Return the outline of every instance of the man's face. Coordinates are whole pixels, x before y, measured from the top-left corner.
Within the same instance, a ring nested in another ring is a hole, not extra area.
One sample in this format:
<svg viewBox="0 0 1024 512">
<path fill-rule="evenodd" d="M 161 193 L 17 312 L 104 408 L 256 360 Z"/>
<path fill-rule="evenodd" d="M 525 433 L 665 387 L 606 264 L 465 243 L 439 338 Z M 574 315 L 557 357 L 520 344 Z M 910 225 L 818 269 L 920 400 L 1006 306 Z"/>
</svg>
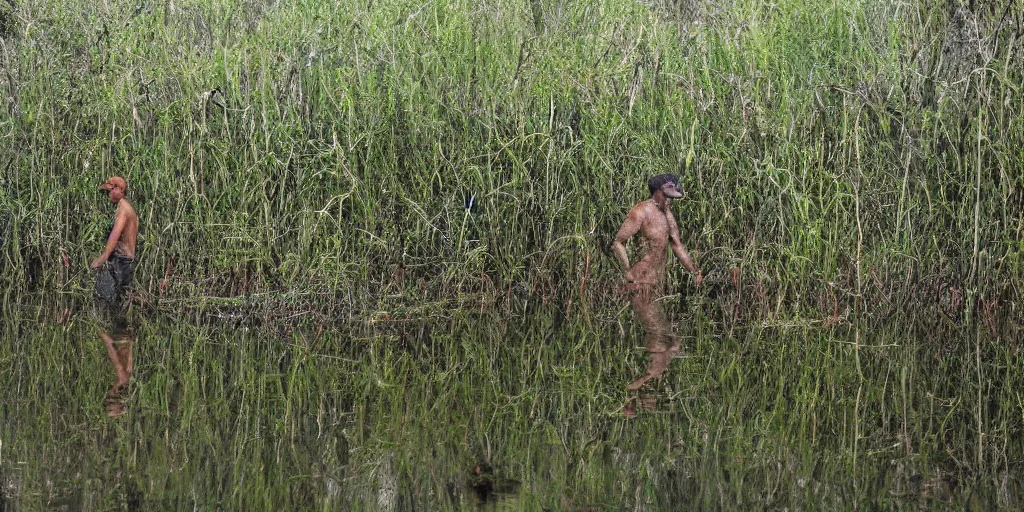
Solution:
<svg viewBox="0 0 1024 512">
<path fill-rule="evenodd" d="M 103 189 L 102 192 L 107 195 L 111 202 L 116 203 L 122 199 L 124 194 L 120 187 L 114 186 L 109 189 Z"/>
<path fill-rule="evenodd" d="M 662 185 L 661 189 L 666 197 L 671 198 L 677 199 L 683 197 L 683 193 L 674 182 L 668 182 Z"/>
</svg>

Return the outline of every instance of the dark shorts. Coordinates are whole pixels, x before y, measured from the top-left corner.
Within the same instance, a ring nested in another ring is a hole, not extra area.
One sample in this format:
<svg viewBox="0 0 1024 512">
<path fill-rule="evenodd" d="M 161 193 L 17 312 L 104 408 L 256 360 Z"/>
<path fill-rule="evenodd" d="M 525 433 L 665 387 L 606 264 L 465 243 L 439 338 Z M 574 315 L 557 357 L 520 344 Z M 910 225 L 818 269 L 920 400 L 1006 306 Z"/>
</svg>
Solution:
<svg viewBox="0 0 1024 512">
<path fill-rule="evenodd" d="M 133 276 L 135 263 L 133 259 L 115 255 L 110 258 L 98 269 L 94 293 L 94 304 L 99 314 L 112 322 L 115 331 L 127 329 L 126 314 L 127 305 L 125 301 Z"/>
</svg>

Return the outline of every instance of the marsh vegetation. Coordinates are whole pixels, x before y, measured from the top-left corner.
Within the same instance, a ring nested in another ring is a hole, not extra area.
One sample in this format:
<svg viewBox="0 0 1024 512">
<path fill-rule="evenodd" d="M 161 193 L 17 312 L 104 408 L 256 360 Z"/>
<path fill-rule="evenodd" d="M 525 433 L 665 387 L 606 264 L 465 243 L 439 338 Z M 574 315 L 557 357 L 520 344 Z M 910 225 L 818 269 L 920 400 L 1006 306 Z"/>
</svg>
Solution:
<svg viewBox="0 0 1024 512">
<path fill-rule="evenodd" d="M 496 488 L 508 495 L 489 505 L 520 510 L 567 510 L 1020 508 L 1024 499 L 1024 388 L 1021 286 L 1024 282 L 1024 7 L 1018 1 L 700 0 L 338 2 L 240 0 L 128 2 L 0 0 L 0 331 L 0 510 L 402 510 L 469 509 Z M 684 239 L 708 277 L 701 288 L 677 267 L 666 304 L 685 350 L 650 394 L 654 410 L 623 419 L 624 387 L 645 365 L 640 332 L 620 291 L 621 272 L 607 247 L 626 210 L 644 195 L 648 176 L 677 171 L 688 196 L 673 205 Z M 94 189 L 111 173 L 128 177 L 141 225 L 133 301 L 135 374 L 122 418 L 106 418 L 102 398 L 113 377 L 89 309 L 93 279 L 87 263 L 101 245 L 111 211 Z"/>
</svg>

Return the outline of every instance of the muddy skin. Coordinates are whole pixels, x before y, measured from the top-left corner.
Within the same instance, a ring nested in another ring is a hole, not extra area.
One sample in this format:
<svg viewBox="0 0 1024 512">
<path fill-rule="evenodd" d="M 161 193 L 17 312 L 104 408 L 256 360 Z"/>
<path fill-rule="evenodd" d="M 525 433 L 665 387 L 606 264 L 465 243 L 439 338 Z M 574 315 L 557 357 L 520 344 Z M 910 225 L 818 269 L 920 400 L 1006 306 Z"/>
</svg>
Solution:
<svg viewBox="0 0 1024 512">
<path fill-rule="evenodd" d="M 631 304 L 637 317 L 646 332 L 644 342 L 648 352 L 647 372 L 626 386 L 627 391 L 639 391 L 650 379 L 659 378 L 665 372 L 673 356 L 679 351 L 680 345 L 678 338 L 672 333 L 672 328 L 670 323 L 657 299 L 665 295 L 657 285 L 634 283 L 629 286 L 631 295 Z"/>
<path fill-rule="evenodd" d="M 620 228 L 612 245 L 612 251 L 626 270 L 625 274 L 632 307 L 645 332 L 645 343 L 648 353 L 647 371 L 625 387 L 628 392 L 636 392 L 645 386 L 650 380 L 660 378 L 667 369 L 672 358 L 680 349 L 679 339 L 672 333 L 672 328 L 658 300 L 664 296 L 667 261 L 667 251 L 670 247 L 673 253 L 687 269 L 696 274 L 697 285 L 701 283 L 702 275 L 685 247 L 681 244 L 678 225 L 670 209 L 671 199 L 683 197 L 677 186 L 677 177 L 670 175 L 659 175 L 649 180 L 650 198 L 634 206 Z M 640 234 L 641 256 L 631 266 L 625 246 L 626 242 L 636 234 Z M 637 410 L 636 399 L 629 399 L 624 413 L 627 417 L 635 415 Z"/>
</svg>

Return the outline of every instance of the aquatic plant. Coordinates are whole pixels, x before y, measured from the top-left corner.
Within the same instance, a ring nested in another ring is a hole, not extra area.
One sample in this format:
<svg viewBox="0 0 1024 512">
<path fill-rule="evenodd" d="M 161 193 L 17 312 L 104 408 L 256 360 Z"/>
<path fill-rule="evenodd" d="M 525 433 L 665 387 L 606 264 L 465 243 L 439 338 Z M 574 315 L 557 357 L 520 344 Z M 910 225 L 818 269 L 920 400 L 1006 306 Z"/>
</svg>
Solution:
<svg viewBox="0 0 1024 512">
<path fill-rule="evenodd" d="M 54 499 L 169 499 L 171 507 L 372 509 L 381 494 L 370 475 L 388 474 L 399 490 L 395 503 L 462 507 L 466 472 L 482 461 L 523 483 L 519 506 L 526 509 L 642 508 L 754 506 L 897 507 L 906 501 L 947 499 L 1012 507 L 1020 502 L 1021 368 L 1020 350 L 1024 160 L 1022 6 L 1014 2 L 807 0 L 705 2 L 343 2 L 187 1 L 131 4 L 71 1 L 14 2 L 1 9 L 0 282 L 5 346 L 0 351 L 0 384 L 10 391 L 2 402 L 0 472 L 4 498 L 25 508 L 53 508 Z M 644 196 L 648 175 L 677 171 L 689 196 L 673 205 L 687 244 L 711 278 L 700 290 L 679 270 L 671 278 L 681 298 L 670 306 L 691 357 L 675 364 L 658 395 L 669 412 L 629 424 L 616 419 L 624 383 L 642 361 L 642 350 L 621 362 L 638 334 L 617 290 L 621 272 L 605 250 L 627 207 Z M 89 271 L 111 213 L 94 188 L 112 173 L 126 176 L 143 225 L 134 313 L 141 321 L 133 423 L 97 423 L 105 369 L 91 344 Z M 137 476 L 97 489 L 98 469 L 115 466 Z M 64 497 L 40 476 L 71 484 L 82 495 Z"/>
</svg>

